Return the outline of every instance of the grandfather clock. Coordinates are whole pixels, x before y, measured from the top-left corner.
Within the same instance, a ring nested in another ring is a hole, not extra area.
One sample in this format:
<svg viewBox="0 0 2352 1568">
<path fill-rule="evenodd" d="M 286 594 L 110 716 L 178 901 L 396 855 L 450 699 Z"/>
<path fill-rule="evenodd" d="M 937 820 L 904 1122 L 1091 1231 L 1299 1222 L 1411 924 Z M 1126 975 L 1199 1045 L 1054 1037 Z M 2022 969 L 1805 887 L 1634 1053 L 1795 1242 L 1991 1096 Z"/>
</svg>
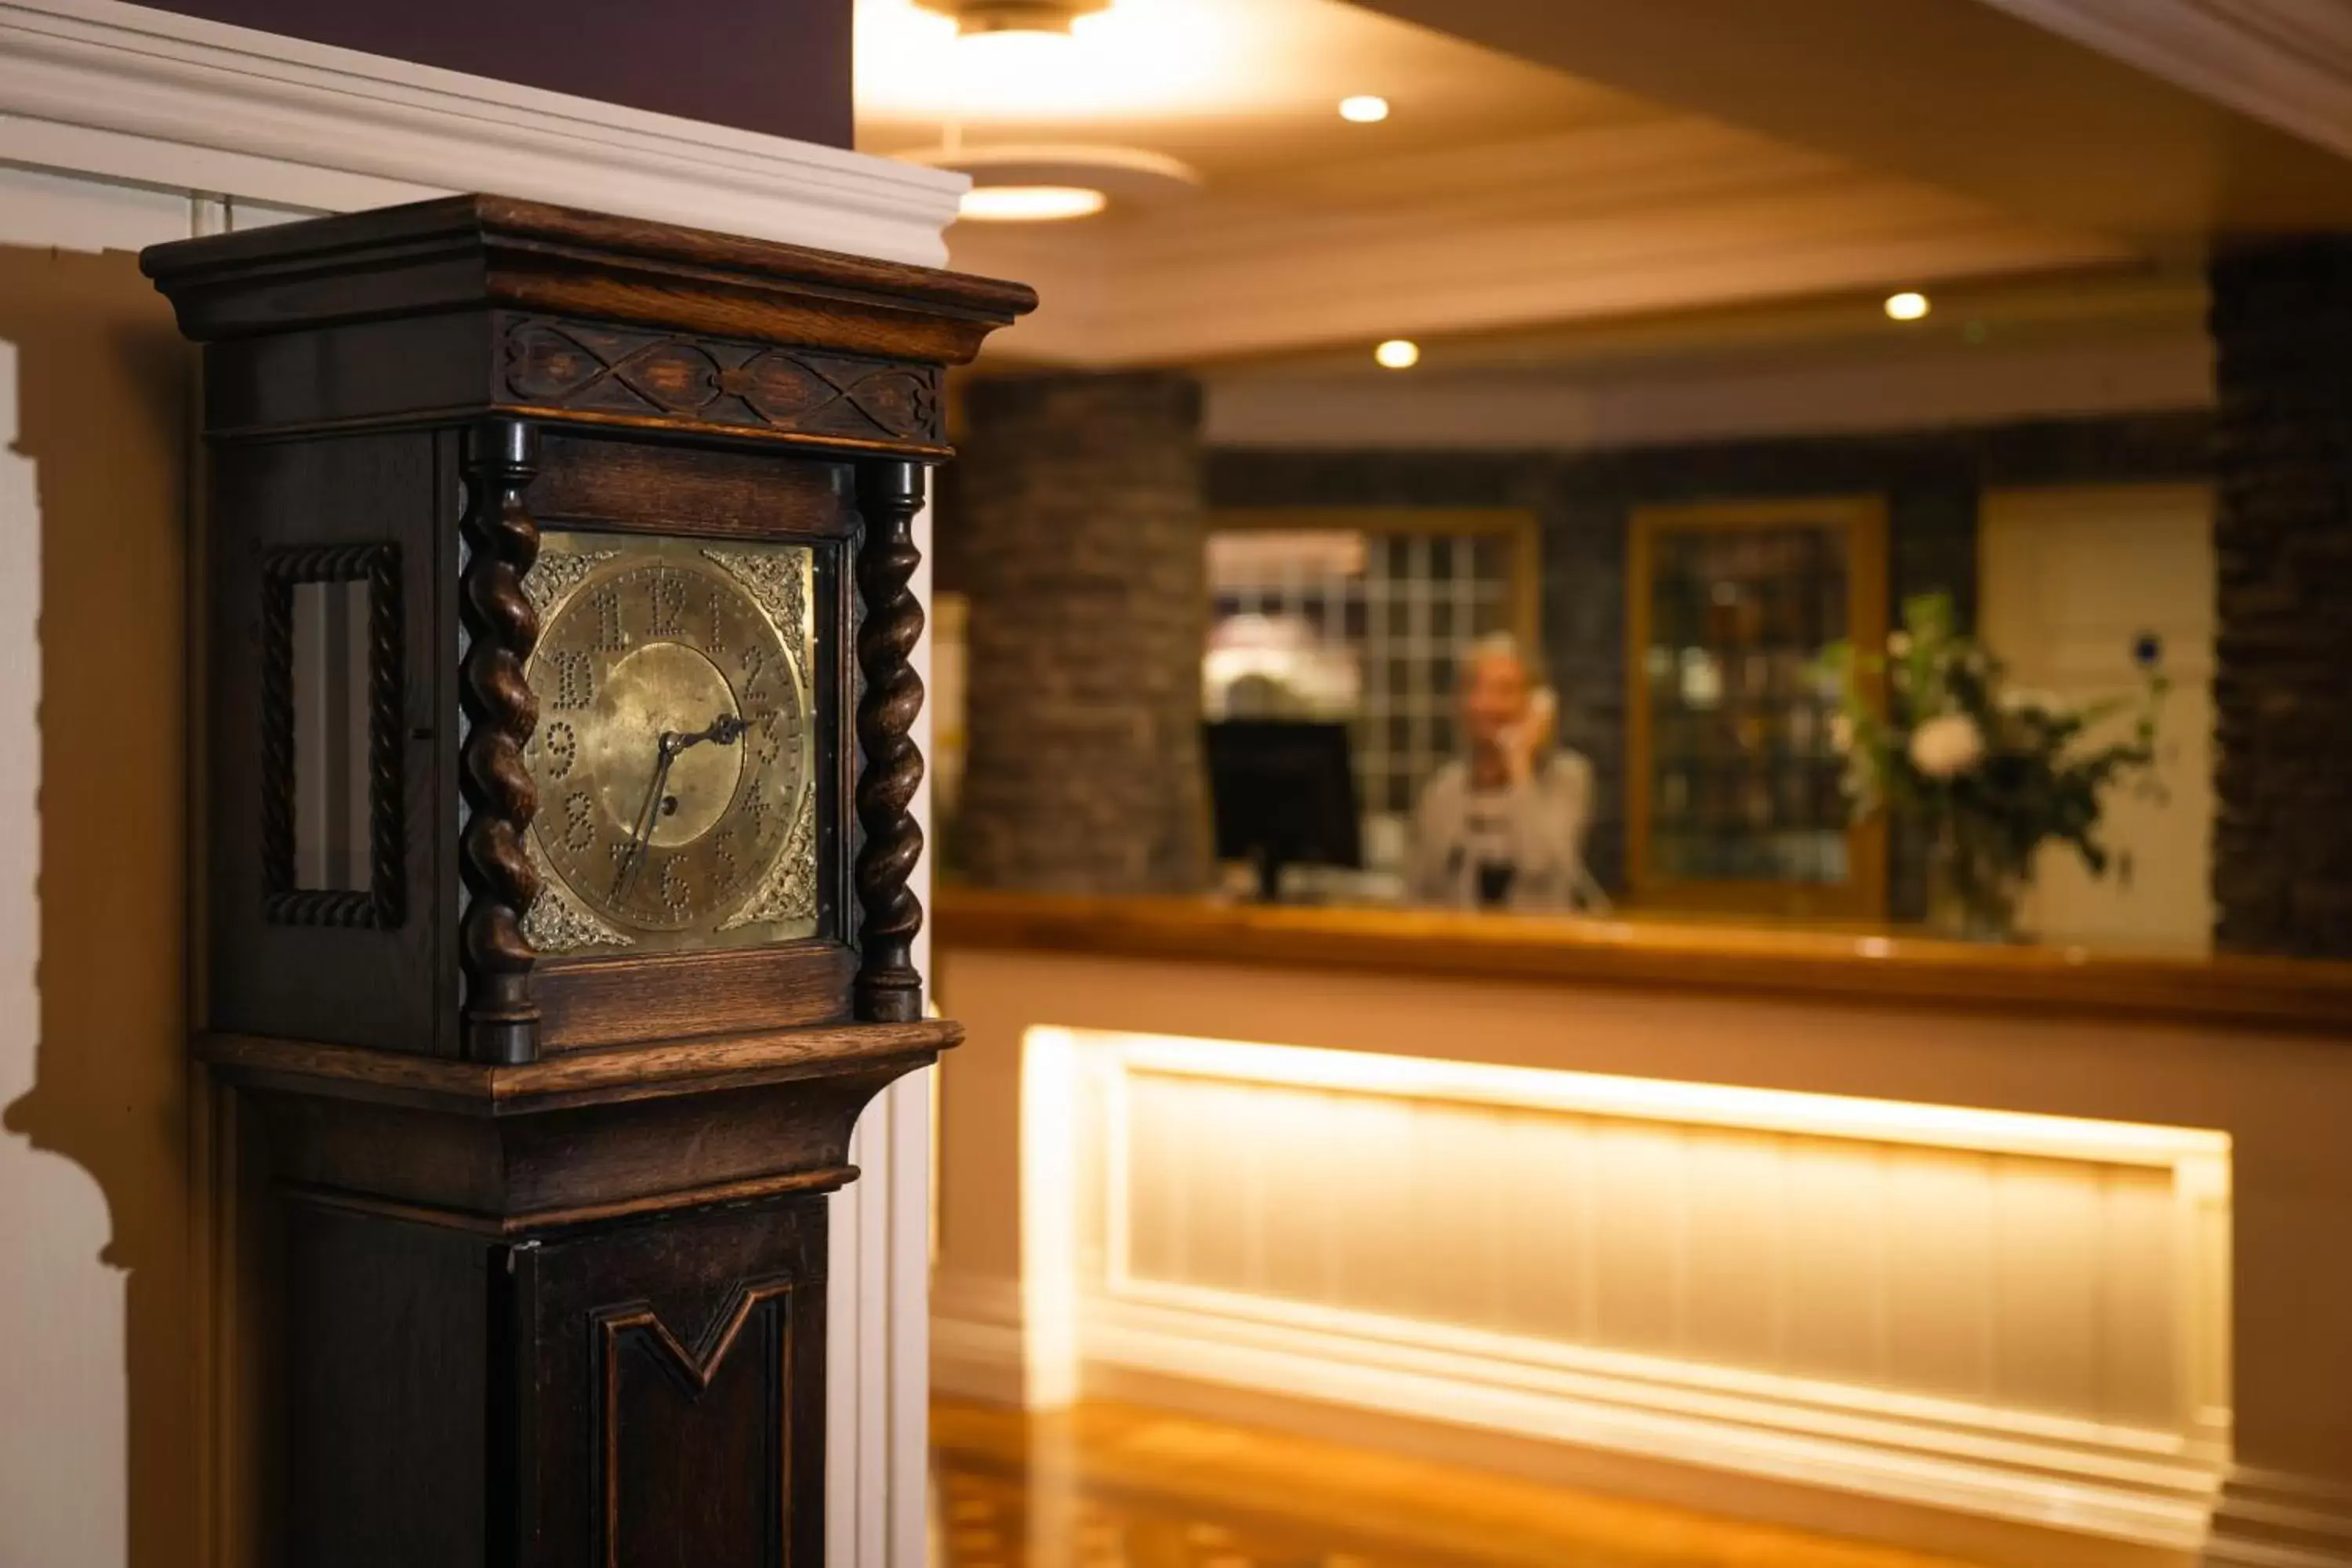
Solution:
<svg viewBox="0 0 2352 1568">
<path fill-rule="evenodd" d="M 745 1568 L 823 1562 L 824 1193 L 849 1179 L 848 1135 L 869 1097 L 959 1037 L 924 1015 L 912 959 L 919 684 L 908 663 L 924 616 L 908 587 L 924 466 L 942 459 L 941 374 L 1035 300 L 1021 286 L 496 198 L 469 196 L 154 247 L 142 260 L 204 352 L 211 521 L 207 837 L 209 1021 L 195 1051 L 266 1107 L 283 1210 L 284 1549 L 291 1568 Z"/>
</svg>

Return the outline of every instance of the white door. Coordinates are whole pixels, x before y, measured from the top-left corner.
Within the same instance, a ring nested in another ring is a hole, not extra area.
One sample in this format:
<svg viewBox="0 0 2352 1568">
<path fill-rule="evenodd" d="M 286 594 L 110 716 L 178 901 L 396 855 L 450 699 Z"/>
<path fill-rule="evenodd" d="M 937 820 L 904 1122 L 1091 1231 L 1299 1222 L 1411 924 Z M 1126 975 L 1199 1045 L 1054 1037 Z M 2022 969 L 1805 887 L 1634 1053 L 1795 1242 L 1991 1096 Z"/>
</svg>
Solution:
<svg viewBox="0 0 2352 1568">
<path fill-rule="evenodd" d="M 2047 942 L 2209 951 L 2213 921 L 2210 872 L 2213 808 L 2212 676 L 2215 587 L 2211 489 L 2201 484 L 1994 490 L 1984 496 L 1979 541 L 1979 629 L 2018 684 L 2083 701 L 2129 690 L 2135 687 L 2134 647 L 2144 635 L 2158 639 L 2162 669 L 2171 681 L 2158 731 L 2160 800 L 2120 789 L 2109 798 L 2103 836 L 2119 864 L 2104 881 L 2091 879 L 2070 849 L 2045 847 L 2023 915 L 2027 928 Z"/>
</svg>

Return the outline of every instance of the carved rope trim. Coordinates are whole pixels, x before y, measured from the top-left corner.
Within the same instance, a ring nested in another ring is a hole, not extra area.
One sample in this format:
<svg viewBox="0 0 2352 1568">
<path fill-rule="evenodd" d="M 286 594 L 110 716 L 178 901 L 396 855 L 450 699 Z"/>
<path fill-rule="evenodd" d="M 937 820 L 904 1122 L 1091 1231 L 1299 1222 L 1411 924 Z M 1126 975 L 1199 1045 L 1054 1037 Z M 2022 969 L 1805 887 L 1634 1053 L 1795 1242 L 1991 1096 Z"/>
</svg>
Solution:
<svg viewBox="0 0 2352 1568">
<path fill-rule="evenodd" d="M 262 917 L 271 923 L 387 930 L 401 926 L 405 915 L 404 748 L 405 675 L 404 664 L 400 556 L 394 543 L 274 548 L 261 554 Z M 306 889 L 296 886 L 295 799 L 297 790 L 293 691 L 293 594 L 298 584 L 368 583 L 368 756 L 370 887 L 366 889 Z"/>
</svg>

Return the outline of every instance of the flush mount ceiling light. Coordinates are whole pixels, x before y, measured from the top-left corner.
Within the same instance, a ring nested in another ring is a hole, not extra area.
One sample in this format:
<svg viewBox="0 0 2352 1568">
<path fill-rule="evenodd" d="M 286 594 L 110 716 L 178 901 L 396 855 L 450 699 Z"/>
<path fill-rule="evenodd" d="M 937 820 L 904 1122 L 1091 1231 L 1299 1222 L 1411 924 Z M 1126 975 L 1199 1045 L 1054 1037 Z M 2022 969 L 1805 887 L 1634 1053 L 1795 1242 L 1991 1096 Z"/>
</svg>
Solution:
<svg viewBox="0 0 2352 1568">
<path fill-rule="evenodd" d="M 1374 358 L 1381 367 L 1392 370 L 1409 369 L 1419 362 L 1421 351 L 1413 341 L 1399 339 L 1382 342 L 1374 350 Z"/>
<path fill-rule="evenodd" d="M 1896 321 L 1913 321 L 1925 318 L 1930 311 L 1930 302 L 1923 293 L 1913 291 L 1902 291 L 1887 297 L 1884 303 L 1885 313 Z"/>
<path fill-rule="evenodd" d="M 960 199 L 959 217 L 980 222 L 1050 222 L 1081 218 L 1099 212 L 1107 204 L 1106 193 L 1083 186 L 1004 184 L 973 187 Z"/>
<path fill-rule="evenodd" d="M 917 0 L 920 8 L 952 18 L 960 37 L 997 33 L 1069 34 L 1076 18 L 1107 10 L 1111 0 Z"/>
<path fill-rule="evenodd" d="M 1390 105 L 1384 98 L 1368 94 L 1352 96 L 1343 99 L 1339 105 L 1339 112 L 1343 119 L 1355 123 L 1373 123 L 1385 120 L 1390 114 Z"/>
<path fill-rule="evenodd" d="M 905 161 L 963 173 L 973 180 L 973 188 L 962 200 L 960 216 L 975 221 L 1047 221 L 1088 216 L 1113 202 L 1129 208 L 1159 205 L 1191 193 L 1200 182 L 1197 173 L 1181 161 L 1142 149 L 1090 144 L 1004 144 L 993 146 L 945 145 L 898 154 Z"/>
<path fill-rule="evenodd" d="M 853 52 L 856 101 L 861 121 L 916 118 L 971 128 L 999 121 L 1030 125 L 1054 119 L 1119 119 L 1173 111 L 1194 116 L 1262 100 L 1272 67 L 1244 45 L 1249 31 L 1238 23 L 1256 0 L 856 0 Z"/>
</svg>

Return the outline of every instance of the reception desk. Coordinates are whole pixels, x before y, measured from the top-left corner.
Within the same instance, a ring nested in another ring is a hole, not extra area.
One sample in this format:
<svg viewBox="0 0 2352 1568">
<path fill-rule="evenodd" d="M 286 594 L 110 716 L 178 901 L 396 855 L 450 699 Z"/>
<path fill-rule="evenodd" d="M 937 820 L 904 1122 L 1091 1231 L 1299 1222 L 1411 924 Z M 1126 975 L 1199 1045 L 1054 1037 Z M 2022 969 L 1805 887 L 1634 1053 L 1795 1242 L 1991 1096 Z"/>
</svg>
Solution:
<svg viewBox="0 0 2352 1568">
<path fill-rule="evenodd" d="M 934 1381 L 946 1390 L 1048 1407 L 1095 1392 L 1436 1451 L 1580 1483 L 2009 1563 L 2352 1563 L 2352 1261 L 2335 1239 L 2352 1209 L 2352 967 L 1948 945 L 1875 932 L 948 892 L 936 909 L 940 994 L 969 1038 L 943 1073 Z"/>
</svg>

